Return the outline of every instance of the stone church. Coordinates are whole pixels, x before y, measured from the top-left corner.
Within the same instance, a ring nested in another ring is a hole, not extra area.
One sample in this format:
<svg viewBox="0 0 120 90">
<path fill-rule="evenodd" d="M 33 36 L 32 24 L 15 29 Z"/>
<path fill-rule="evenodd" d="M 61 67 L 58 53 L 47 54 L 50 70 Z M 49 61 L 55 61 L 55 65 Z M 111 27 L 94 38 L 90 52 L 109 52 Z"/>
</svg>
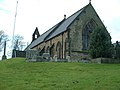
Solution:
<svg viewBox="0 0 120 90">
<path fill-rule="evenodd" d="M 82 59 L 82 57 L 88 56 L 87 50 L 88 50 L 90 38 L 90 35 L 93 29 L 98 28 L 98 27 L 105 28 L 105 27 L 98 15 L 93 7 L 91 3 L 89 3 L 89 4 L 79 10 L 67 18 L 66 19 L 66 15 L 64 15 L 64 19 L 51 28 L 47 31 L 41 35 L 39 33 L 38 28 L 36 28 L 32 36 L 32 41 L 30 45 L 25 49 L 25 51 L 30 50 L 35 50 L 39 51 L 40 55 L 42 55 L 44 53 L 49 53 L 51 58 L 53 58 L 55 55 L 58 59 L 62 60 L 66 59 L 69 55 L 71 61 L 78 60 Z"/>
</svg>

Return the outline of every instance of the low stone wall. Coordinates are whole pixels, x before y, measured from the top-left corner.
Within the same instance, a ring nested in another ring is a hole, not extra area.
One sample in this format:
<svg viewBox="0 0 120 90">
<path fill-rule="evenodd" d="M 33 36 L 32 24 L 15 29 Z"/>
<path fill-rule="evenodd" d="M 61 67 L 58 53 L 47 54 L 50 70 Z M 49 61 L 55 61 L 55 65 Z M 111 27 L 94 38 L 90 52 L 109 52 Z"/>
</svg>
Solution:
<svg viewBox="0 0 120 90">
<path fill-rule="evenodd" d="M 112 64 L 116 64 L 120 63 L 120 60 L 118 59 L 106 58 L 105 58 L 101 60 L 101 63 L 107 63 Z"/>
<path fill-rule="evenodd" d="M 120 60 L 118 59 L 106 58 L 98 58 L 94 59 L 91 59 L 91 63 L 95 63 L 102 64 L 100 63 L 112 64 L 116 64 L 120 63 Z"/>
<path fill-rule="evenodd" d="M 87 52 L 71 52 L 71 54 L 70 61 L 73 62 L 81 62 L 81 60 L 89 60 L 89 56 Z"/>
<path fill-rule="evenodd" d="M 97 58 L 95 59 L 91 59 L 91 63 L 96 63 L 101 64 L 101 62 L 102 58 Z"/>
<path fill-rule="evenodd" d="M 31 62 L 74 62 L 89 63 L 99 63 L 97 64 L 106 63 L 120 63 L 120 60 L 116 59 L 106 58 L 102 58 L 90 59 L 88 54 L 86 53 L 81 53 L 77 52 L 71 53 L 71 56 L 66 56 L 66 59 L 58 59 L 56 54 L 55 56 L 54 54 L 54 57 L 50 57 L 49 53 L 43 53 L 43 54 L 41 57 L 38 51 L 34 50 L 29 50 L 27 51 L 26 52 L 26 61 Z"/>
</svg>

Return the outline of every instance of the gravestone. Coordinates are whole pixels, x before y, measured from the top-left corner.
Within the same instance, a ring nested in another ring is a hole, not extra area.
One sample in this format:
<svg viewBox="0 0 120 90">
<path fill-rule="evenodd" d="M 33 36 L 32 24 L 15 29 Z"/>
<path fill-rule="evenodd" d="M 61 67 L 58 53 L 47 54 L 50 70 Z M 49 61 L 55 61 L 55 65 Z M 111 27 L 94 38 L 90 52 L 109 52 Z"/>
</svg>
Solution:
<svg viewBox="0 0 120 90">
<path fill-rule="evenodd" d="M 67 54 L 66 58 L 69 63 L 70 61 L 70 56 L 68 55 Z"/>
<path fill-rule="evenodd" d="M 38 56 L 38 52 L 35 50 L 27 50 L 26 53 L 26 57 L 27 61 L 36 61 L 36 57 Z"/>
<path fill-rule="evenodd" d="M 3 60 L 7 59 L 6 52 L 6 40 L 4 43 L 4 53 L 2 57 L 2 61 Z"/>
</svg>

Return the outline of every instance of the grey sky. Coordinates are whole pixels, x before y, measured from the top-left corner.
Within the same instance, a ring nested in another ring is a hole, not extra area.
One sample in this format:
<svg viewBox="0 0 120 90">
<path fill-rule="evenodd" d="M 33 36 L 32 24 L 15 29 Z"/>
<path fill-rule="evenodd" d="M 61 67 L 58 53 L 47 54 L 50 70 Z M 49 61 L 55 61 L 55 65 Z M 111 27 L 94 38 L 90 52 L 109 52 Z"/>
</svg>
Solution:
<svg viewBox="0 0 120 90">
<path fill-rule="evenodd" d="M 76 12 L 78 10 L 89 3 L 89 0 L 18 0 L 19 1 L 18 6 L 17 18 L 16 25 L 15 34 L 19 34 L 23 36 L 24 36 L 26 42 L 28 41 L 30 42 L 32 37 L 31 36 L 34 31 L 37 26 L 41 34 L 43 33 L 57 23 L 61 21 L 64 17 L 64 14 L 66 14 L 68 18 L 71 14 L 72 14 Z M 115 42 L 116 40 L 120 41 L 120 29 L 119 25 L 120 21 L 120 11 L 119 13 L 120 7 L 120 0 L 92 0 L 92 4 L 98 14 L 110 33 L 112 37 L 112 41 Z M 0 0 L 0 30 L 4 30 L 5 32 L 11 36 L 12 36 L 14 20 L 16 4 L 16 0 Z"/>
</svg>

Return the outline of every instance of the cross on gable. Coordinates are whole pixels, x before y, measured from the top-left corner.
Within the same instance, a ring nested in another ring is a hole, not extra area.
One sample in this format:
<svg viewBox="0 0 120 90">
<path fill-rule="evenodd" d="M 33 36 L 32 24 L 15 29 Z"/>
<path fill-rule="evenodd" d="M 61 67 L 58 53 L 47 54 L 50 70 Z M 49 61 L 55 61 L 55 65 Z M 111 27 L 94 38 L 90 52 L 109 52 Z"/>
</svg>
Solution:
<svg viewBox="0 0 120 90">
<path fill-rule="evenodd" d="M 89 3 L 91 3 L 91 0 L 89 0 Z"/>
</svg>

